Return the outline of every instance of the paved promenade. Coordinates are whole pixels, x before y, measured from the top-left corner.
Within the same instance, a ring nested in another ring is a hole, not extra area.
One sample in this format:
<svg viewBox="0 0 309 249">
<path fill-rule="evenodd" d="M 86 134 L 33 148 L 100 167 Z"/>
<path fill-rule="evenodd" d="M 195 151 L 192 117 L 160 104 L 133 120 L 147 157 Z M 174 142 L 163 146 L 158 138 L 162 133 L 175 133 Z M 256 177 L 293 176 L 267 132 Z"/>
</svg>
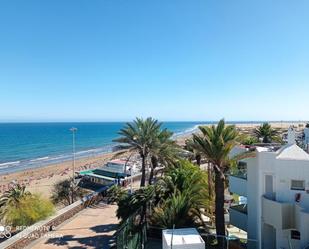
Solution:
<svg viewBox="0 0 309 249">
<path fill-rule="evenodd" d="M 27 248 L 34 249 L 62 249 L 66 248 L 77 249 L 86 249 L 109 248 L 109 244 L 114 242 L 114 233 L 115 233 L 118 221 L 116 215 L 115 217 L 117 206 L 115 205 L 108 205 L 101 203 L 95 206 L 87 208 L 79 213 L 68 221 L 57 227 L 55 231 L 50 232 L 44 237 L 36 241 Z"/>
</svg>

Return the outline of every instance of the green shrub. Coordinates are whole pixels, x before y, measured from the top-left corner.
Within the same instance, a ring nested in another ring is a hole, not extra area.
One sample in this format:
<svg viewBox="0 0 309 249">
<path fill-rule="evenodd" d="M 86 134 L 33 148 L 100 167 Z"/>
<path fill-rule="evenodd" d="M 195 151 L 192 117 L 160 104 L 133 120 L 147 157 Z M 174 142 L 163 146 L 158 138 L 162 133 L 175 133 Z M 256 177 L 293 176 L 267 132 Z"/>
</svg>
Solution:
<svg viewBox="0 0 309 249">
<path fill-rule="evenodd" d="M 252 145 L 259 142 L 258 138 L 248 135 L 244 135 L 244 134 L 240 136 L 239 135 L 238 142 L 239 142 L 244 145 Z"/>
<path fill-rule="evenodd" d="M 4 218 L 6 224 L 14 227 L 17 226 L 28 226 L 33 224 L 48 217 L 54 213 L 54 206 L 49 200 L 45 199 L 38 195 L 31 195 L 23 197 L 19 202 L 18 205 L 13 205 L 8 207 L 6 214 Z"/>
<path fill-rule="evenodd" d="M 54 204 L 62 204 L 66 206 L 67 206 L 82 198 L 86 193 L 86 191 L 81 188 L 75 183 L 74 182 L 72 178 L 69 179 L 61 180 L 54 185 L 52 192 L 52 196 L 51 198 Z"/>
<path fill-rule="evenodd" d="M 122 200 L 127 198 L 129 194 L 128 195 L 128 191 L 124 189 L 119 186 L 115 185 L 114 185 L 108 189 L 106 197 L 107 197 L 107 202 L 110 203 L 118 203 Z"/>
</svg>

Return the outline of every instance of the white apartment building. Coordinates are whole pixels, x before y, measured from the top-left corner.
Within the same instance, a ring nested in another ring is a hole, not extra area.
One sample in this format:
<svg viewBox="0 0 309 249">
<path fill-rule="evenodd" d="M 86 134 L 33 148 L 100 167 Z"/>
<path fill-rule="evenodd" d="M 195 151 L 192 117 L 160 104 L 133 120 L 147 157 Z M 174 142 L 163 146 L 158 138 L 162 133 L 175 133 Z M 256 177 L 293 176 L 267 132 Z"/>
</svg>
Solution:
<svg viewBox="0 0 309 249">
<path fill-rule="evenodd" d="M 229 176 L 230 190 L 231 192 L 247 198 L 247 204 L 237 205 L 230 208 L 230 223 L 235 226 L 247 232 L 248 241 L 248 249 L 302 249 L 309 248 L 309 155 L 290 140 L 290 144 L 284 146 L 277 151 L 265 148 L 257 148 L 255 156 L 245 159 L 241 161 L 242 170 Z"/>
<path fill-rule="evenodd" d="M 305 127 L 307 128 L 304 128 L 304 141 L 305 147 L 308 147 L 309 143 L 309 128 Z"/>
</svg>

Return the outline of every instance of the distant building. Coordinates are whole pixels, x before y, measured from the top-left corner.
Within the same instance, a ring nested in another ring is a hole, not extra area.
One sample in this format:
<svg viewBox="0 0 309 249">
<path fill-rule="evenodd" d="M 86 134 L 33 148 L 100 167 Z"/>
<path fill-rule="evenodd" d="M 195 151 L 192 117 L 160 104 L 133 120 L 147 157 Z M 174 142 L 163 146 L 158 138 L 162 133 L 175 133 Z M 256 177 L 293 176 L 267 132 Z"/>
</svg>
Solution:
<svg viewBox="0 0 309 249">
<path fill-rule="evenodd" d="M 104 167 L 104 169 L 112 172 L 125 173 L 125 171 L 127 171 L 126 165 L 127 167 L 128 162 L 124 160 L 114 160 L 107 162 L 107 163 Z"/>
<path fill-rule="evenodd" d="M 290 126 L 288 130 L 287 139 L 287 143 L 290 144 L 294 144 L 296 140 L 296 135 L 294 127 Z"/>
<path fill-rule="evenodd" d="M 293 136 L 288 139 L 289 143 L 276 151 L 266 148 L 256 148 L 256 156 L 242 160 L 241 159 L 242 171 L 229 176 L 230 191 L 241 196 L 246 197 L 247 203 L 232 206 L 229 211 L 231 224 L 247 232 L 248 240 L 248 249 L 281 249 L 298 248 L 302 249 L 309 245 L 309 155 L 294 143 Z"/>
<path fill-rule="evenodd" d="M 304 142 L 306 147 L 308 148 L 309 142 L 309 128 L 305 127 L 307 128 L 304 128 Z"/>
</svg>

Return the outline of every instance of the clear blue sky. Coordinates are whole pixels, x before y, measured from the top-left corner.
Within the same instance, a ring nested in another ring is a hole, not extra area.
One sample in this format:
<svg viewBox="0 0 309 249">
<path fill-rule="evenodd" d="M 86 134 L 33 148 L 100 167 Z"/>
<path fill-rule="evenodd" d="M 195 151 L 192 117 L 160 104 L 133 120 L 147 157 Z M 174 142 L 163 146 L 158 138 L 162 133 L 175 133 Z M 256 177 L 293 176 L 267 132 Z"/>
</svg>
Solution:
<svg viewBox="0 0 309 249">
<path fill-rule="evenodd" d="M 265 0 L 254 1 L 242 0 L 156 0 L 152 1 L 118 0 L 46 0 L 28 1 L 1 0 L 0 5 L 0 121 L 102 121 L 129 120 L 137 116 L 151 116 L 164 120 L 216 120 L 224 116 L 227 120 L 305 120 L 309 118 L 309 1 Z"/>
</svg>

